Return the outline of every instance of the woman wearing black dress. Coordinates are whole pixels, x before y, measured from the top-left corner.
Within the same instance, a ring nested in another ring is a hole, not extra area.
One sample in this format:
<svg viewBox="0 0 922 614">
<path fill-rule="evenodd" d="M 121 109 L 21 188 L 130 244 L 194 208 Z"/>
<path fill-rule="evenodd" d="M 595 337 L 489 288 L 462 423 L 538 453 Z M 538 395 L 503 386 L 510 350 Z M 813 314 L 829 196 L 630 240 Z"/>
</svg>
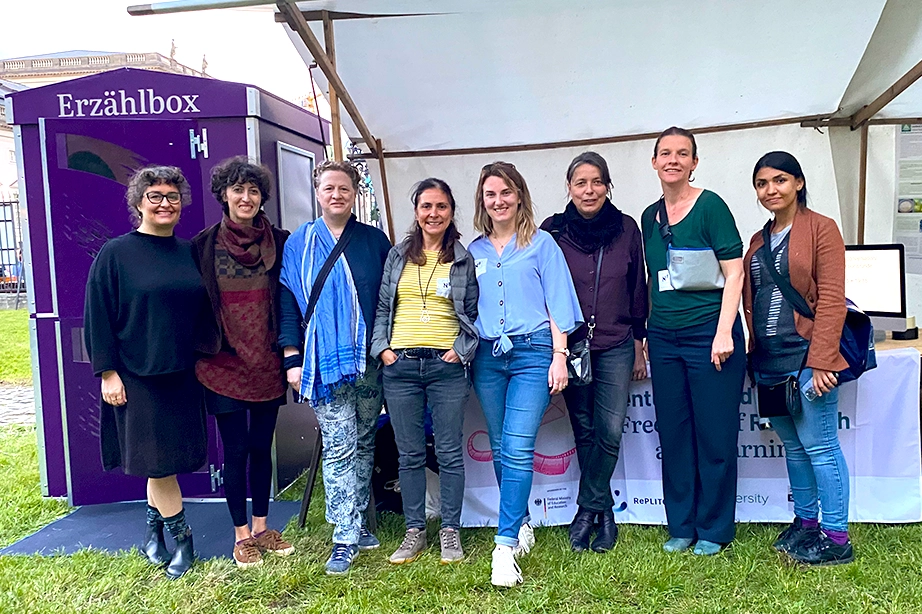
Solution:
<svg viewBox="0 0 922 614">
<path fill-rule="evenodd" d="M 85 340 L 95 375 L 102 377 L 100 431 L 103 465 L 108 471 L 120 466 L 125 474 L 147 477 L 148 525 L 143 552 L 153 564 L 167 565 L 166 575 L 173 580 L 188 571 L 194 561 L 192 532 L 185 520 L 181 493 L 175 474 L 196 471 L 206 460 L 206 437 L 202 390 L 196 379 L 194 349 L 198 318 L 205 305 L 205 293 L 189 242 L 173 236 L 183 205 L 190 201 L 190 186 L 177 167 L 151 166 L 139 170 L 129 182 L 126 198 L 136 230 L 106 242 L 91 267 L 87 285 L 85 313 Z M 162 534 L 165 526 L 176 541 L 175 553 L 169 554 Z"/>
</svg>

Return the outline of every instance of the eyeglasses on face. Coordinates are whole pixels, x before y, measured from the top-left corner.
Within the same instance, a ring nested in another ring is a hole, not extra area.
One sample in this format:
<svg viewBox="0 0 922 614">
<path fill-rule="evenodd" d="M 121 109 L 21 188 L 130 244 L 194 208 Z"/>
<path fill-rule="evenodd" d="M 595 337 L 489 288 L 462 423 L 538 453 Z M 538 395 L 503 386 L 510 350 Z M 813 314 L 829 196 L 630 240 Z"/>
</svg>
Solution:
<svg viewBox="0 0 922 614">
<path fill-rule="evenodd" d="M 151 204 L 158 205 L 162 203 L 165 197 L 169 204 L 177 205 L 181 203 L 181 194 L 178 192 L 170 192 L 165 194 L 156 191 L 152 191 L 145 194 L 146 197 Z"/>
</svg>

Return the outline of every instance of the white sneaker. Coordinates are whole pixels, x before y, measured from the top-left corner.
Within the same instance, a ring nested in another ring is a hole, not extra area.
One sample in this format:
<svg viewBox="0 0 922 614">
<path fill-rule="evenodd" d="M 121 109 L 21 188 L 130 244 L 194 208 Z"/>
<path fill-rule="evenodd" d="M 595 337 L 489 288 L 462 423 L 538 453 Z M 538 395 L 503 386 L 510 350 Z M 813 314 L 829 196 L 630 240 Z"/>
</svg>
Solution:
<svg viewBox="0 0 922 614">
<path fill-rule="evenodd" d="M 492 554 L 492 562 L 491 583 L 496 586 L 505 587 L 513 587 L 523 582 L 521 570 L 516 561 L 511 547 L 507 546 L 497 545 Z"/>
<path fill-rule="evenodd" d="M 534 546 L 536 542 L 533 528 L 532 528 L 528 522 L 521 525 L 518 534 L 518 546 L 514 548 L 514 556 L 519 557 L 529 553 Z"/>
</svg>

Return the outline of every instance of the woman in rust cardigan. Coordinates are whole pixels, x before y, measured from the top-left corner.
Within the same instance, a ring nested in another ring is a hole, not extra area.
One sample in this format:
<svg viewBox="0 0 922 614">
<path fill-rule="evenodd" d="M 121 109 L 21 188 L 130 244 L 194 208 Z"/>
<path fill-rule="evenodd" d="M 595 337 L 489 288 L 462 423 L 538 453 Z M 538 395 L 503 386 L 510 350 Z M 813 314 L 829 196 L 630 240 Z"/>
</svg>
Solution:
<svg viewBox="0 0 922 614">
<path fill-rule="evenodd" d="M 790 153 L 777 151 L 766 154 L 756 164 L 752 179 L 760 204 L 774 215 L 767 225 L 771 244 L 765 247 L 761 231 L 754 235 L 744 261 L 747 276 L 743 291 L 744 309 L 750 333 L 750 353 L 757 382 L 772 385 L 798 373 L 803 411 L 797 416 L 771 417 L 772 426 L 783 441 L 795 512 L 794 521 L 772 545 L 805 565 L 825 565 L 847 563 L 855 558 L 847 532 L 849 485 L 848 469 L 839 444 L 837 430 L 837 372 L 849 366 L 839 352 L 839 341 L 846 314 L 844 289 L 845 271 L 845 247 L 836 222 L 806 207 L 806 181 L 799 162 Z M 784 296 L 766 268 L 769 264 L 804 298 L 815 314 L 813 321 L 798 314 Z"/>
</svg>

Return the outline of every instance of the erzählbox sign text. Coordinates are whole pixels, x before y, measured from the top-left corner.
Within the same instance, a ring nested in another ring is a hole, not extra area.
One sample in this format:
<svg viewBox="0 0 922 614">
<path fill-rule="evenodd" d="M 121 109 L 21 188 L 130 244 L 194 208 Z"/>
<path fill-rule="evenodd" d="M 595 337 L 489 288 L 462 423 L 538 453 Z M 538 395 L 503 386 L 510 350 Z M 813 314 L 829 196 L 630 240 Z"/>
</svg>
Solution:
<svg viewBox="0 0 922 614">
<path fill-rule="evenodd" d="M 135 69 L 118 69 L 111 71 L 12 94 L 14 115 L 13 123 L 20 125 L 38 123 L 39 118 L 87 119 L 193 119 L 248 116 L 247 85 L 210 79 Z"/>
</svg>

